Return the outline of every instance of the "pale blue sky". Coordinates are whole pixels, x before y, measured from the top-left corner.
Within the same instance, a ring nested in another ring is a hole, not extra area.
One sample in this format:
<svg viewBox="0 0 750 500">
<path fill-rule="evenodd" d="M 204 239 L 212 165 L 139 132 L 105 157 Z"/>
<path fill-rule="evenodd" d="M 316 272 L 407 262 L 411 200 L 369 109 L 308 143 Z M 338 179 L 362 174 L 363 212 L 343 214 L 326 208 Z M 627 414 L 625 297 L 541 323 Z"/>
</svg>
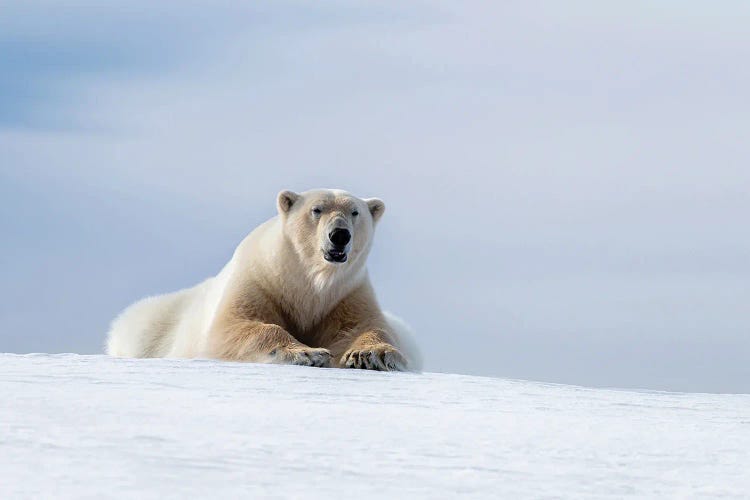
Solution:
<svg viewBox="0 0 750 500">
<path fill-rule="evenodd" d="M 272 214 L 278 190 L 337 187 L 386 200 L 387 208 L 371 258 L 371 274 L 382 303 L 415 326 L 429 369 L 590 385 L 682 390 L 750 392 L 750 174 L 750 65 L 750 6 L 745 2 L 572 2 L 326 2 L 324 7 L 304 2 L 149 2 L 23 2 L 5 2 L 0 17 L 0 185 L 2 286 L 0 290 L 0 352 L 100 352 L 109 320 L 136 298 L 188 286 L 220 270 L 243 235 Z"/>
</svg>

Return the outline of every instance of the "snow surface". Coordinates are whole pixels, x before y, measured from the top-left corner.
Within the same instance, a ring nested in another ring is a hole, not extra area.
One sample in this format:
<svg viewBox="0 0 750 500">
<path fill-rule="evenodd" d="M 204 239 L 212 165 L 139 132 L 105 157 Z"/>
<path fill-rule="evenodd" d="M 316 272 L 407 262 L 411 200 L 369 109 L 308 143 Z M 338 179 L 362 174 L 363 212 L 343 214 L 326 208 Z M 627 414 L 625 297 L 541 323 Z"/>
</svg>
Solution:
<svg viewBox="0 0 750 500">
<path fill-rule="evenodd" d="M 0 498 L 171 498 L 344 497 L 348 498 L 553 497 L 581 498 L 626 497 L 746 497 L 750 495 L 750 396 L 621 391 L 445 374 L 395 374 L 348 370 L 244 364 L 201 360 L 125 360 L 101 356 L 0 354 Z"/>
</svg>

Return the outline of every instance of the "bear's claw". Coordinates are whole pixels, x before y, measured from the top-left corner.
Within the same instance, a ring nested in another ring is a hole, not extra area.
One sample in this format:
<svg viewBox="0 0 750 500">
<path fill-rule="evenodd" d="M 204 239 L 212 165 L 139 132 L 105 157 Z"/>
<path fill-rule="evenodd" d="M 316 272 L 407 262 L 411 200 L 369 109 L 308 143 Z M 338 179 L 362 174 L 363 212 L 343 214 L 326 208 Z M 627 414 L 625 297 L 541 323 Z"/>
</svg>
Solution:
<svg viewBox="0 0 750 500">
<path fill-rule="evenodd" d="M 395 348 L 387 343 L 363 348 L 349 350 L 341 357 L 341 366 L 348 368 L 353 368 L 383 371 L 406 371 L 408 363 L 405 357 Z"/>
<path fill-rule="evenodd" d="M 273 363 L 299 365 L 303 366 L 324 367 L 331 367 L 331 355 L 328 350 L 320 348 L 304 347 L 278 348 L 271 353 Z"/>
</svg>

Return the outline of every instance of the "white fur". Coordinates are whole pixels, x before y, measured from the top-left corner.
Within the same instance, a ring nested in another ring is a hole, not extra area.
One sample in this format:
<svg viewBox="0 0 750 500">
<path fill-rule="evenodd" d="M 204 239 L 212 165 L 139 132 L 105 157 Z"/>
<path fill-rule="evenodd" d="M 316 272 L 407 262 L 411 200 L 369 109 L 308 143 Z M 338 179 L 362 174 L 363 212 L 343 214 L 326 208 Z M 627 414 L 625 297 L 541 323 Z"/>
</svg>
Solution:
<svg viewBox="0 0 750 500">
<path fill-rule="evenodd" d="M 113 356 L 124 357 L 163 357 L 184 358 L 207 357 L 208 334 L 217 306 L 228 277 L 227 269 L 231 267 L 231 261 L 216 277 L 210 278 L 193 287 L 171 293 L 145 298 L 126 308 L 111 324 L 107 342 L 107 353 Z"/>
<path fill-rule="evenodd" d="M 399 347 L 409 360 L 409 370 L 418 372 L 423 370 L 423 359 L 417 343 L 416 336 L 414 332 L 402 319 L 387 311 L 384 311 L 384 316 L 398 340 Z"/>
</svg>

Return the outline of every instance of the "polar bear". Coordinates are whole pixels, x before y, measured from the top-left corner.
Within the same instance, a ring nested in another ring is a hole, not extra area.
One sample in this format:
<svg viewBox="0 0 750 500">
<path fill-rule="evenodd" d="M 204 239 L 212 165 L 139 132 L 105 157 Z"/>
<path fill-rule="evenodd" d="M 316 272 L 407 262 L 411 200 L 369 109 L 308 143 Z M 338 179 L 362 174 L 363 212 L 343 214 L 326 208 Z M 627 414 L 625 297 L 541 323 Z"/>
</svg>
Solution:
<svg viewBox="0 0 750 500">
<path fill-rule="evenodd" d="M 240 243 L 229 262 L 219 274 L 189 289 L 144 299 L 130 306 L 112 322 L 107 341 L 107 354 L 122 357 L 195 357 L 327 367 L 331 366 L 389 371 L 420 370 L 421 361 L 410 331 L 403 322 L 379 308 L 365 265 L 373 240 L 375 226 L 386 208 L 380 198 L 360 199 L 342 190 L 309 190 L 300 194 L 286 190 L 277 195 L 278 215 L 257 227 Z"/>
</svg>

